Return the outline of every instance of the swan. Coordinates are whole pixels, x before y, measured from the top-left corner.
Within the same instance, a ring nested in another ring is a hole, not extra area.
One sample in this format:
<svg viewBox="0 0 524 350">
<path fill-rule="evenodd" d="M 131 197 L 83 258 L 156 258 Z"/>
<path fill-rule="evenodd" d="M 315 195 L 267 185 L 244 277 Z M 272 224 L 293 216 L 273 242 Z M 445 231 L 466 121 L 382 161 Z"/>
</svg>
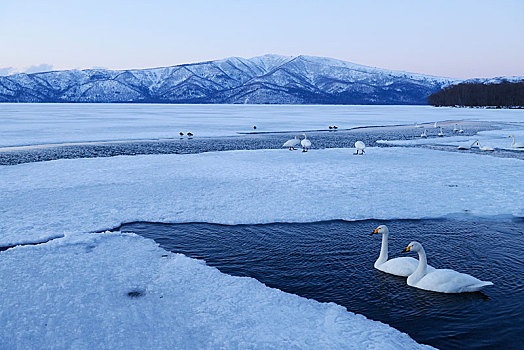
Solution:
<svg viewBox="0 0 524 350">
<path fill-rule="evenodd" d="M 458 133 L 464 133 L 464 130 L 462 129 L 462 125 L 458 131 Z"/>
<path fill-rule="evenodd" d="M 365 146 L 364 142 L 360 141 L 356 141 L 355 143 L 356 153 L 354 153 L 354 155 L 358 155 L 359 153 L 360 150 L 362 155 L 365 153 L 364 148 L 365 150 Z"/>
<path fill-rule="evenodd" d="M 418 253 L 419 257 L 418 265 L 416 269 L 407 279 L 407 285 L 421 289 L 443 293 L 453 293 L 472 292 L 479 291 L 482 287 L 493 285 L 493 283 L 488 281 L 482 281 L 472 276 L 449 269 L 439 269 L 429 270 L 427 263 L 426 254 L 421 244 L 413 240 L 406 248 L 403 252 L 413 251 Z"/>
<path fill-rule="evenodd" d="M 443 137 L 444 135 L 442 127 L 440 127 L 440 132 L 438 134 L 439 137 Z"/>
<path fill-rule="evenodd" d="M 458 150 L 468 150 L 472 148 L 477 142 L 477 140 L 476 140 L 470 145 L 462 145 L 458 146 Z"/>
<path fill-rule="evenodd" d="M 395 275 L 397 276 L 406 277 L 412 274 L 416 269 L 418 265 L 418 260 L 410 257 L 401 257 L 395 258 L 388 260 L 388 242 L 389 230 L 386 225 L 379 225 L 370 235 L 381 233 L 382 235 L 382 241 L 380 254 L 374 265 L 375 268 L 386 273 Z M 434 270 L 430 265 L 427 269 Z"/>
<path fill-rule="evenodd" d="M 296 135 L 294 138 L 287 141 L 283 144 L 283 147 L 289 147 L 289 150 L 296 150 L 295 146 L 297 146 L 300 142 L 300 141 Z"/>
<path fill-rule="evenodd" d="M 478 141 L 480 140 L 477 140 L 475 141 L 480 151 L 494 151 L 494 149 L 490 147 L 486 146 L 481 146 L 480 142 Z"/>
<path fill-rule="evenodd" d="M 423 128 L 424 126 L 423 125 L 419 125 L 417 121 L 415 124 L 416 129 L 417 128 Z"/>
<path fill-rule="evenodd" d="M 427 131 L 425 128 L 424 131 L 420 136 L 422 138 L 427 138 Z"/>
<path fill-rule="evenodd" d="M 459 131 L 458 127 L 457 129 L 457 124 L 455 124 L 454 127 L 453 132 L 455 133 Z"/>
<path fill-rule="evenodd" d="M 303 132 L 304 139 L 300 142 L 302 146 L 303 150 L 301 151 L 306 152 L 307 152 L 310 147 L 311 147 L 311 143 L 307 138 L 306 134 L 304 133 Z"/>
<path fill-rule="evenodd" d="M 509 135 L 509 138 L 512 138 L 512 142 L 511 147 L 514 148 L 524 148 L 524 144 L 519 142 L 516 142 L 515 137 L 513 135 Z"/>
<path fill-rule="evenodd" d="M 435 128 L 439 127 L 438 126 L 436 121 L 433 126 Z"/>
<path fill-rule="evenodd" d="M 186 136 L 187 134 L 188 138 L 192 138 L 193 137 L 193 133 L 189 132 L 187 132 Z"/>
</svg>

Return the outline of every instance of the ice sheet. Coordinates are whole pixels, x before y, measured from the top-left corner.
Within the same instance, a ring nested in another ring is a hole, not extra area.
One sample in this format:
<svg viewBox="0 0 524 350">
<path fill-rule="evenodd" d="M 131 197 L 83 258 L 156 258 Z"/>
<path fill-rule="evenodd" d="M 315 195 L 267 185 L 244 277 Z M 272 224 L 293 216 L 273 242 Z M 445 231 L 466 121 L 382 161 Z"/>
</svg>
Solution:
<svg viewBox="0 0 524 350">
<path fill-rule="evenodd" d="M 165 222 L 208 222 L 228 224 L 240 224 L 282 222 L 307 222 L 332 219 L 383 219 L 436 217 L 464 212 L 479 215 L 524 215 L 524 161 L 516 159 L 506 159 L 483 155 L 466 154 L 410 148 L 367 148 L 365 156 L 353 156 L 353 149 L 326 149 L 307 152 L 280 150 L 239 151 L 178 155 L 123 156 L 110 158 L 62 160 L 0 167 L 0 190 L 2 201 L 0 208 L 0 245 L 8 245 L 29 240 L 40 240 L 68 232 L 86 232 L 114 228 L 123 222 L 142 221 Z"/>
</svg>

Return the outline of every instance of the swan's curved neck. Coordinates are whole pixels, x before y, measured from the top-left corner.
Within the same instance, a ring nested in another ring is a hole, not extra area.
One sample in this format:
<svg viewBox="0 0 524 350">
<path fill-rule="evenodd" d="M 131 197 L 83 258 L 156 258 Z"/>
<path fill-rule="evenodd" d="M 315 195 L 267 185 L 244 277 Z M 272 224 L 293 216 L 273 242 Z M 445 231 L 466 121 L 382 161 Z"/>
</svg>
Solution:
<svg viewBox="0 0 524 350">
<path fill-rule="evenodd" d="M 408 277 L 410 283 L 415 283 L 427 274 L 427 261 L 426 254 L 423 248 L 421 247 L 420 251 L 418 251 L 419 259 L 419 263 L 416 270 Z"/>
<path fill-rule="evenodd" d="M 515 139 L 515 137 L 511 136 L 510 136 L 512 139 L 512 144 L 510 145 L 514 146 L 516 142 Z"/>
<path fill-rule="evenodd" d="M 388 233 L 383 233 L 382 235 L 382 239 L 380 255 L 379 256 L 375 263 L 375 265 L 379 265 L 384 263 L 387 261 L 388 257 Z"/>
</svg>

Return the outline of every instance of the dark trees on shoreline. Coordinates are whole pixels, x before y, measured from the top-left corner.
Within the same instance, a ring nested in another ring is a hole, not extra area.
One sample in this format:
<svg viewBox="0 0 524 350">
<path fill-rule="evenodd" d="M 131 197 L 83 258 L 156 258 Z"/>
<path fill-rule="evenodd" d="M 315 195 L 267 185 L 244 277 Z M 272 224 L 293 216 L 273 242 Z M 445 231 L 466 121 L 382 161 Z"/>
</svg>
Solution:
<svg viewBox="0 0 524 350">
<path fill-rule="evenodd" d="M 506 81 L 495 84 L 476 83 L 468 82 L 450 86 L 428 96 L 428 103 L 435 106 L 451 106 L 472 107 L 483 106 L 506 107 L 524 107 L 524 82 L 518 82 L 514 83 Z"/>
</svg>

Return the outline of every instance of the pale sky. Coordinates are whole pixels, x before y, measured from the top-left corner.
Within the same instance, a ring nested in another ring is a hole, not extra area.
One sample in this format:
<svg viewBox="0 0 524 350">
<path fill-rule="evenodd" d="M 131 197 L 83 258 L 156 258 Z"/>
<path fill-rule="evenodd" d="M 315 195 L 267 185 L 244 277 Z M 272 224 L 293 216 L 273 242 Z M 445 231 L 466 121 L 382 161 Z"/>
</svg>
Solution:
<svg viewBox="0 0 524 350">
<path fill-rule="evenodd" d="M 195 1 L 142 0 L 91 0 L 87 1 L 59 0 L 0 0 L 0 76 L 22 70 L 29 72 L 100 67 L 111 69 L 148 68 L 217 59 L 235 56 L 248 58 L 269 53 L 293 56 L 301 54 L 328 57 L 376 67 L 442 76 L 462 78 L 524 75 L 524 1 L 520 0 L 427 0 L 391 0 L 363 1 L 325 0 L 321 1 L 297 0 L 242 1 L 238 0 Z"/>
</svg>

